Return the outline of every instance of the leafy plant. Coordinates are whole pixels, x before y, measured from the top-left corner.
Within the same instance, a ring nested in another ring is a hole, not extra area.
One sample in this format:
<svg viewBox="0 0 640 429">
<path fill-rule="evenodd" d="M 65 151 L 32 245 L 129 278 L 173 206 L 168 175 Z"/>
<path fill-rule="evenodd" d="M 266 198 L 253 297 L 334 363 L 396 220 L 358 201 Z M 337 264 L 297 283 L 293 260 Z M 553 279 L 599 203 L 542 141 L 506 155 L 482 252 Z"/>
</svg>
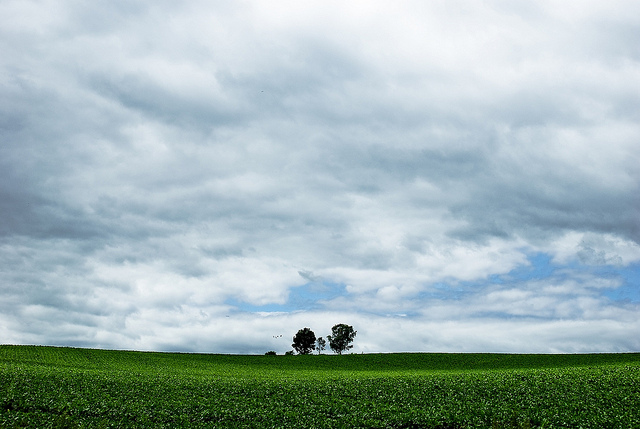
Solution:
<svg viewBox="0 0 640 429">
<path fill-rule="evenodd" d="M 442 354 L 417 354 L 323 355 L 296 359 L 259 355 L 253 356 L 135 352 L 23 346 L 0 346 L 0 427 L 51 428 L 55 427 L 200 428 L 308 428 L 492 428 L 640 428 L 640 354 L 546 355 Z"/>
</svg>

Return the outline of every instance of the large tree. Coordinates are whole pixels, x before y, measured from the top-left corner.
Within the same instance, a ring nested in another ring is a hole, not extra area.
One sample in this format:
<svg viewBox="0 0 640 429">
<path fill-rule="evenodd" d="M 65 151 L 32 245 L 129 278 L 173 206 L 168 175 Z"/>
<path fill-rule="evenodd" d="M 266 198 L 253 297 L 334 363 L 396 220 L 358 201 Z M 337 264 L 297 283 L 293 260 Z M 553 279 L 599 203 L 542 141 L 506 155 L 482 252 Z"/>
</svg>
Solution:
<svg viewBox="0 0 640 429">
<path fill-rule="evenodd" d="M 336 353 L 340 355 L 345 351 L 350 349 L 354 346 L 349 344 L 353 342 L 353 341 L 357 333 L 352 326 L 344 324 L 338 324 L 332 327 L 332 334 L 327 336 L 327 338 L 329 341 L 330 348 Z"/>
<path fill-rule="evenodd" d="M 315 349 L 316 337 L 314 332 L 309 328 L 304 328 L 299 330 L 293 338 L 293 342 L 292 346 L 298 353 L 303 355 L 310 354 Z"/>
</svg>

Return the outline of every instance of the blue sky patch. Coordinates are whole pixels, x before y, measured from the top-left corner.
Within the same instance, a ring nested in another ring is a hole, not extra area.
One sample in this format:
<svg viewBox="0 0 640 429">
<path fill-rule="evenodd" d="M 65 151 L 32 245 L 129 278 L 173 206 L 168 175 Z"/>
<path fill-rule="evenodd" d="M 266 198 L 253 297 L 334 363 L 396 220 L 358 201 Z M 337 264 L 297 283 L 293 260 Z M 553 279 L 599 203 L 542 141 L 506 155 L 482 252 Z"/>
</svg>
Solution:
<svg viewBox="0 0 640 429">
<path fill-rule="evenodd" d="M 269 304 L 256 306 L 236 299 L 228 299 L 226 303 L 246 312 L 287 312 L 317 310 L 323 308 L 323 302 L 328 300 L 347 295 L 346 287 L 343 283 L 325 282 L 310 282 L 303 285 L 294 287 L 290 289 L 287 302 L 283 304 Z"/>
<path fill-rule="evenodd" d="M 618 268 L 613 272 L 618 274 L 623 280 L 622 286 L 613 290 L 608 291 L 603 294 L 613 300 L 620 301 L 634 302 L 636 303 L 640 302 L 640 264 L 636 263 L 623 268 Z"/>
</svg>

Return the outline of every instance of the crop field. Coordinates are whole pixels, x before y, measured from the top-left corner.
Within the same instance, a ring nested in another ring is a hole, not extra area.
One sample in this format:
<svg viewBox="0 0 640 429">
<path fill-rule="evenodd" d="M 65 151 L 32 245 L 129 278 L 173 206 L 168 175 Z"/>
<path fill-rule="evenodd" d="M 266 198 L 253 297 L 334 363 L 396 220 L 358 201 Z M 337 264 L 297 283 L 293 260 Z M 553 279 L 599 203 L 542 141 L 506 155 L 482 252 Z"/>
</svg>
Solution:
<svg viewBox="0 0 640 429">
<path fill-rule="evenodd" d="M 253 356 L 135 352 L 28 346 L 0 346 L 0 427 L 65 428 L 441 428 L 640 428 L 640 354 L 536 355 L 479 354 L 389 354 L 289 356 Z"/>
</svg>

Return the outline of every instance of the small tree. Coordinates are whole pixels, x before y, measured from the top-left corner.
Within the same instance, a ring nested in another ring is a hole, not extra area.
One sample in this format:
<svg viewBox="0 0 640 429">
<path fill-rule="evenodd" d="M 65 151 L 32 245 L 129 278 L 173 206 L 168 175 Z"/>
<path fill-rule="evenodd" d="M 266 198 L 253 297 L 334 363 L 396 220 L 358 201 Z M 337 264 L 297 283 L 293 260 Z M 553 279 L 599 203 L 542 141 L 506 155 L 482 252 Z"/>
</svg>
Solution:
<svg viewBox="0 0 640 429">
<path fill-rule="evenodd" d="M 315 348 L 316 337 L 313 331 L 310 330 L 310 328 L 304 328 L 299 330 L 293 338 L 293 342 L 292 346 L 298 353 L 303 355 L 310 354 Z"/>
<path fill-rule="evenodd" d="M 318 354 L 321 354 L 322 351 L 326 349 L 326 340 L 322 337 L 318 337 L 316 341 L 317 348 L 318 352 Z"/>
<path fill-rule="evenodd" d="M 268 351 L 264 354 L 270 356 L 275 356 L 277 353 L 274 351 Z"/>
<path fill-rule="evenodd" d="M 344 324 L 338 324 L 332 327 L 332 334 L 327 336 L 327 338 L 329 341 L 330 348 L 336 353 L 340 355 L 345 351 L 351 349 L 353 346 L 349 344 L 352 343 L 357 333 L 352 326 Z"/>
</svg>

